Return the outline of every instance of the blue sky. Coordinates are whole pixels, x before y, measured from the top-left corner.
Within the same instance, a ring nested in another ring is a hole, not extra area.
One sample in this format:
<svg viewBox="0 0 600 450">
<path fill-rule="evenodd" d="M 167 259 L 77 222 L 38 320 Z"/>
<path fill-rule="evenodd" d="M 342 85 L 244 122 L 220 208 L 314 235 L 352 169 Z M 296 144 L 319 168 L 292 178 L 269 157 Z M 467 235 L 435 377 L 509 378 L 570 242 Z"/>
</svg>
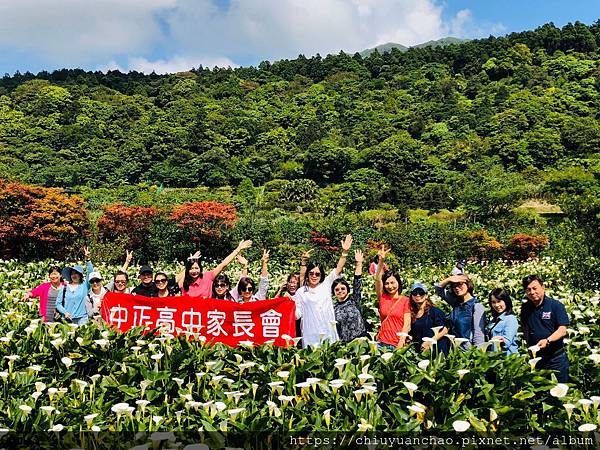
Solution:
<svg viewBox="0 0 600 450">
<path fill-rule="evenodd" d="M 180 71 L 199 66 L 239 66 L 256 65 L 261 61 L 295 57 L 299 54 L 309 55 L 359 51 L 388 41 L 411 45 L 447 36 L 474 38 L 532 29 L 551 21 L 560 26 L 579 20 L 590 25 L 600 18 L 600 0 L 569 1 L 545 0 L 412 0 L 1 0 L 0 5 L 0 74 L 79 67 L 89 70 L 135 70 L 160 73 Z"/>
</svg>

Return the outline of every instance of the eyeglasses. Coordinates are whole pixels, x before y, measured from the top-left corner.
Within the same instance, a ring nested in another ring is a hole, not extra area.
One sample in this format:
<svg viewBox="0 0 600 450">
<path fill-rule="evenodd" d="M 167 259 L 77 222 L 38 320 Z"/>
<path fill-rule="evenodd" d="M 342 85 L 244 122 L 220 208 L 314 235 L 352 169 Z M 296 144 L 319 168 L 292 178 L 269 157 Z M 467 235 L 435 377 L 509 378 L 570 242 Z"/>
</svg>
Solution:
<svg viewBox="0 0 600 450">
<path fill-rule="evenodd" d="M 252 292 L 254 291 L 254 287 L 252 286 L 247 286 L 244 288 L 240 288 L 241 292 Z"/>
<path fill-rule="evenodd" d="M 314 276 L 316 277 L 321 275 L 321 272 L 319 271 L 311 271 L 310 273 L 309 271 L 309 276 Z"/>
<path fill-rule="evenodd" d="M 421 297 L 426 295 L 425 291 L 421 289 L 417 289 L 413 291 L 410 293 L 414 296 L 421 296 Z"/>
<path fill-rule="evenodd" d="M 218 283 L 214 286 L 217 288 L 224 288 L 228 287 L 228 285 L 224 283 Z"/>
<path fill-rule="evenodd" d="M 159 284 L 157 283 L 166 283 L 168 281 L 165 277 L 165 279 L 157 279 L 156 278 L 155 283 Z"/>
</svg>

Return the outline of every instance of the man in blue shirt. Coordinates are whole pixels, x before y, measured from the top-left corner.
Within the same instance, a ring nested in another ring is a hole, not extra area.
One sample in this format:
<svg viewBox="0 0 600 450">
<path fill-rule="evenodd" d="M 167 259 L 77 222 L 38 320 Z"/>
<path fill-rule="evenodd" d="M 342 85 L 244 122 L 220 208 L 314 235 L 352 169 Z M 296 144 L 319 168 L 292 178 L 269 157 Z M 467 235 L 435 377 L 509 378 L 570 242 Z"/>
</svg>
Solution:
<svg viewBox="0 0 600 450">
<path fill-rule="evenodd" d="M 528 299 L 521 309 L 521 321 L 524 338 L 529 346 L 537 345 L 540 349 L 538 354 L 541 358 L 536 367 L 542 369 L 548 369 L 557 371 L 557 380 L 563 383 L 568 381 L 568 359 L 564 347 L 563 338 L 570 323 L 565 306 L 558 301 L 546 296 L 543 281 L 536 275 L 531 275 L 524 278 L 522 283 Z"/>
</svg>

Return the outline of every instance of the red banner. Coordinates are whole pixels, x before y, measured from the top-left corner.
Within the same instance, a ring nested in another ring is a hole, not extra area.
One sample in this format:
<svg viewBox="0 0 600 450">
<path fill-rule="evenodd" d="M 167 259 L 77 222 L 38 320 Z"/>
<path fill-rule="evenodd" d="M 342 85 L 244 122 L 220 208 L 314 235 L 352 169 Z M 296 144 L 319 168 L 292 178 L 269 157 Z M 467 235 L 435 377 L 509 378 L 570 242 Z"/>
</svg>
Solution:
<svg viewBox="0 0 600 450">
<path fill-rule="evenodd" d="M 188 331 L 204 337 L 209 341 L 220 342 L 235 347 L 243 341 L 251 341 L 255 344 L 261 344 L 273 340 L 275 345 L 282 346 L 290 345 L 282 336 L 295 337 L 295 304 L 293 300 L 286 298 L 241 303 L 230 301 L 186 296 L 178 297 L 152 298 L 127 294 L 108 292 L 102 302 L 101 312 L 104 320 L 123 332 L 135 326 L 144 326 L 148 329 L 159 328 L 164 332 L 175 335 Z"/>
</svg>

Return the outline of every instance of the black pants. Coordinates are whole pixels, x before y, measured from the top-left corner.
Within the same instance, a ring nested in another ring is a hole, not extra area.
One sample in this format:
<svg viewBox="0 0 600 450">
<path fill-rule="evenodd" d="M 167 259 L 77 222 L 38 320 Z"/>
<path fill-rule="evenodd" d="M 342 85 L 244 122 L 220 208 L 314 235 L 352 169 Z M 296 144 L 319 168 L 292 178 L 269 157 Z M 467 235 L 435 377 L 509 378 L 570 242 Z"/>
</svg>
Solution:
<svg viewBox="0 0 600 450">
<path fill-rule="evenodd" d="M 568 382 L 568 374 L 569 364 L 566 352 L 563 350 L 547 358 L 543 358 L 538 364 L 537 367 L 541 369 L 545 369 L 552 370 L 556 371 L 557 382 L 564 383 Z"/>
</svg>

